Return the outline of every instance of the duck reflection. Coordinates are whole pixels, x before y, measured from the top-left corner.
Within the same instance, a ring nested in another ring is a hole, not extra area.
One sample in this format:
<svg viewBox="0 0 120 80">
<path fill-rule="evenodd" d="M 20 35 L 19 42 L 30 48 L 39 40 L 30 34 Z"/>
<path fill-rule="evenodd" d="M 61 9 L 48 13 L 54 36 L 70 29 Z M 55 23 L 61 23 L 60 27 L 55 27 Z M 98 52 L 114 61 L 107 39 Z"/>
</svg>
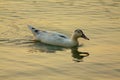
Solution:
<svg viewBox="0 0 120 80">
<path fill-rule="evenodd" d="M 87 52 L 82 52 L 78 51 L 78 48 L 82 46 L 82 45 L 78 47 L 77 45 L 77 47 L 67 48 L 56 46 L 49 45 L 47 44 L 41 43 L 38 41 L 31 40 L 27 39 L 12 39 L 14 40 L 10 39 L 0 39 L 0 45 L 10 45 L 19 46 L 30 47 L 30 48 L 29 52 L 33 53 L 36 52 L 34 53 L 39 52 L 52 53 L 56 53 L 56 51 L 63 51 L 67 49 L 71 49 L 72 57 L 73 57 L 73 61 L 78 62 L 82 62 L 84 57 L 90 56 L 89 55 L 89 53 Z"/>
<path fill-rule="evenodd" d="M 71 50 L 72 55 L 73 59 L 73 61 L 78 62 L 83 62 L 83 58 L 89 56 L 89 53 L 87 52 L 82 52 L 78 51 L 78 47 L 72 47 Z"/>
<path fill-rule="evenodd" d="M 37 41 L 35 41 L 33 46 L 31 46 L 35 48 L 32 50 L 36 50 L 41 52 L 50 53 L 55 53 L 57 51 L 64 51 L 66 49 L 71 49 L 72 57 L 73 57 L 73 61 L 78 62 L 83 62 L 83 58 L 87 57 L 88 55 L 89 57 L 89 53 L 88 52 L 84 52 L 78 51 L 78 48 L 84 45 L 78 46 L 76 46 L 71 48 L 67 48 L 56 46 L 49 45 L 47 44 L 41 43 Z"/>
<path fill-rule="evenodd" d="M 50 45 L 48 44 L 42 43 L 38 41 L 34 41 L 34 43 L 30 45 L 28 45 L 32 48 L 32 52 L 39 52 L 52 53 L 56 53 L 56 51 L 64 51 L 65 48 L 57 46 Z"/>
</svg>

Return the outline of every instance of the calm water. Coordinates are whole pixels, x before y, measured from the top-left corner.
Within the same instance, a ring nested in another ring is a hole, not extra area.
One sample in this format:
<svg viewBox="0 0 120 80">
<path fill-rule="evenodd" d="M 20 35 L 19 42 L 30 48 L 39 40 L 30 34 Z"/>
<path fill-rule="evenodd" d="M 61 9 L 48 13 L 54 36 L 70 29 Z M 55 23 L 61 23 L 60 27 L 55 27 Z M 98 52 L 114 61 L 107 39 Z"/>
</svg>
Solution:
<svg viewBox="0 0 120 80">
<path fill-rule="evenodd" d="M 120 0 L 0 0 L 0 80 L 65 80 L 69 79 L 70 80 L 119 80 L 120 78 L 120 36 Z M 75 29 L 78 28 L 82 29 L 86 35 L 91 39 L 88 41 L 83 39 L 79 39 L 79 42 L 84 46 L 79 47 L 77 52 L 75 47 L 75 49 L 67 49 L 55 46 L 48 45 L 37 42 L 32 41 L 33 37 L 32 33 L 28 30 L 27 25 L 29 24 L 35 26 L 40 29 L 51 30 L 63 33 L 70 36 Z M 91 54 L 87 57 L 82 57 L 75 53 L 82 53 L 85 52 Z M 80 62 L 75 60 L 74 59 L 80 60 Z"/>
</svg>

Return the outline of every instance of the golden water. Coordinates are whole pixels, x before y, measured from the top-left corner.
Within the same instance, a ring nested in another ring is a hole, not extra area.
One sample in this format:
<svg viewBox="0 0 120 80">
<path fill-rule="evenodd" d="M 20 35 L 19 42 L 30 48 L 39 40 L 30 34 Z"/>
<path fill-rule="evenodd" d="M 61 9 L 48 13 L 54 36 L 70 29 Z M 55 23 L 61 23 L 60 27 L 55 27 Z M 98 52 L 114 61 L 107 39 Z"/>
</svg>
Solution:
<svg viewBox="0 0 120 80">
<path fill-rule="evenodd" d="M 66 79 L 73 80 L 119 80 L 120 78 L 120 36 L 120 1 L 118 0 L 0 0 L 0 80 L 68 80 Z M 80 43 L 83 43 L 83 46 L 78 48 L 79 51 L 88 52 L 90 55 L 84 58 L 82 62 L 77 62 L 73 61 L 74 56 L 71 50 L 49 45 L 39 43 L 35 43 L 32 41 L 32 33 L 28 30 L 27 26 L 28 24 L 40 29 L 51 30 L 63 33 L 70 36 L 75 29 L 78 28 L 82 29 L 84 32 L 90 39 L 89 41 L 83 39 L 79 39 Z"/>
</svg>

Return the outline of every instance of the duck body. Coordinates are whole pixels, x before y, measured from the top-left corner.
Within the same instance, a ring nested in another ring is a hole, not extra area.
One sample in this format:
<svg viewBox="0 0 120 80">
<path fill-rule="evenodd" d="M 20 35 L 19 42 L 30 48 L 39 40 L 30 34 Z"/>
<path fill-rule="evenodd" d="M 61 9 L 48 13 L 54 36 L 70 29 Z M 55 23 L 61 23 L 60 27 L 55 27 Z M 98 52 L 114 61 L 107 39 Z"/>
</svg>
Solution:
<svg viewBox="0 0 120 80">
<path fill-rule="evenodd" d="M 73 41 L 65 35 L 64 35 L 60 33 L 48 31 L 44 32 L 40 32 L 40 34 L 36 35 L 36 40 L 38 40 L 44 43 L 50 44 L 53 45 L 61 46 L 66 47 L 71 47 L 75 45 Z"/>
<path fill-rule="evenodd" d="M 47 31 L 39 30 L 29 25 L 28 26 L 29 28 L 32 32 L 35 37 L 36 40 L 41 42 L 44 43 L 52 45 L 60 46 L 65 47 L 73 47 L 78 45 L 78 40 L 73 38 L 74 39 L 67 37 L 69 36 L 64 35 L 64 34 L 53 31 Z"/>
</svg>

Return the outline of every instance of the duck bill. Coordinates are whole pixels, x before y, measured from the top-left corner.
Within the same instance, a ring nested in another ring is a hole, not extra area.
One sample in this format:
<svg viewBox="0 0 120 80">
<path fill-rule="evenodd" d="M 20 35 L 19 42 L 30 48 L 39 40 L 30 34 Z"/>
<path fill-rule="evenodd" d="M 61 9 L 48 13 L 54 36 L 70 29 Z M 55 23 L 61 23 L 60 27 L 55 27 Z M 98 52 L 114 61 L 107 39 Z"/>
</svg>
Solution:
<svg viewBox="0 0 120 80">
<path fill-rule="evenodd" d="M 83 35 L 81 37 L 87 40 L 89 40 L 88 36 L 87 38 L 85 34 L 81 34 Z"/>
</svg>

